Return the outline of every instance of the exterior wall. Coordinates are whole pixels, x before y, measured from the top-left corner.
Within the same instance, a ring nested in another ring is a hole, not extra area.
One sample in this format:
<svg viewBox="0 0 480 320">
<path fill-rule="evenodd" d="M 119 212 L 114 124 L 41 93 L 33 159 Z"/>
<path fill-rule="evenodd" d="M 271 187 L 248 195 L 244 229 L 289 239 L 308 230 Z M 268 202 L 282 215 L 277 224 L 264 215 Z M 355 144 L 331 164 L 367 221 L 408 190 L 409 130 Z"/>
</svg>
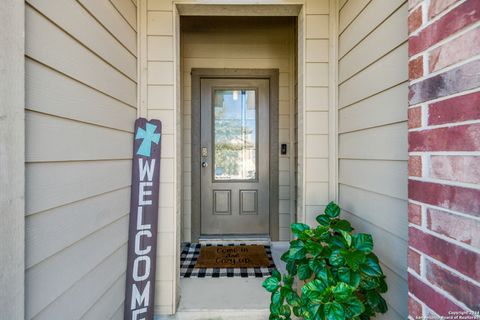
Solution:
<svg viewBox="0 0 480 320">
<path fill-rule="evenodd" d="M 352 222 L 357 232 L 368 232 L 374 236 L 375 250 L 379 257 L 389 285 L 389 290 L 386 297 L 390 309 L 383 319 L 407 319 L 407 313 L 407 207 L 407 88 L 408 84 L 407 65 L 408 61 L 407 44 L 407 25 L 408 5 L 405 0 L 376 0 L 371 1 L 347 0 L 339 10 L 339 33 L 338 76 L 339 91 L 338 112 L 339 203 L 344 211 L 344 217 Z"/>
<path fill-rule="evenodd" d="M 182 22 L 181 46 L 182 70 L 183 79 L 182 83 L 183 95 L 183 172 L 184 176 L 182 217 L 183 229 L 183 241 L 190 241 L 191 226 L 191 113 L 200 111 L 191 109 L 191 69 L 204 67 L 213 68 L 278 68 L 280 72 L 279 111 L 279 143 L 287 143 L 289 151 L 287 156 L 279 155 L 279 212 L 280 240 L 290 240 L 290 221 L 295 218 L 295 208 L 289 199 L 293 199 L 294 181 L 293 173 L 294 169 L 293 157 L 294 153 L 291 149 L 294 132 L 292 123 L 295 106 L 293 101 L 294 91 L 293 83 L 295 74 L 294 39 L 294 20 L 287 18 L 223 18 L 201 17 L 199 18 L 185 18 Z M 231 19 L 240 19 L 233 23 Z"/>
<path fill-rule="evenodd" d="M 25 154 L 24 145 L 25 133 L 24 110 L 24 28 L 24 3 L 13 0 L 3 2 L 0 14 L 0 76 L 0 233 L 0 308 L 3 319 L 24 319 L 24 280 L 25 252 L 25 224 L 24 191 L 25 183 L 24 176 L 25 172 L 24 168 Z"/>
<path fill-rule="evenodd" d="M 133 131 L 133 124 L 137 114 L 136 5 L 128 0 L 105 1 L 91 0 L 65 0 L 61 6 L 50 0 L 26 1 L 26 99 L 25 103 L 26 123 L 26 271 L 26 319 L 122 319 L 125 281 Z"/>
<path fill-rule="evenodd" d="M 477 0 L 457 1 L 409 1 L 409 72 L 410 76 L 409 113 L 409 243 L 408 260 L 409 282 L 409 315 L 414 318 L 422 316 L 426 317 L 451 316 L 448 312 L 480 311 L 480 188 L 480 104 L 480 8 Z"/>
</svg>

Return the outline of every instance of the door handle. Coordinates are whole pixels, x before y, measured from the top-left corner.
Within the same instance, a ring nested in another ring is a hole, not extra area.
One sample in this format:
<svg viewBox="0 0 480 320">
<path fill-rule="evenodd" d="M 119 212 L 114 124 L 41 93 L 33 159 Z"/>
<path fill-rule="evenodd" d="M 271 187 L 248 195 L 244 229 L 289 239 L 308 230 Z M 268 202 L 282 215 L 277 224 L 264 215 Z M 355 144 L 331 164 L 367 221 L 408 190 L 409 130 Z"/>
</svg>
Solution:
<svg viewBox="0 0 480 320">
<path fill-rule="evenodd" d="M 204 168 L 208 167 L 208 163 L 206 161 L 202 161 L 201 166 Z"/>
</svg>

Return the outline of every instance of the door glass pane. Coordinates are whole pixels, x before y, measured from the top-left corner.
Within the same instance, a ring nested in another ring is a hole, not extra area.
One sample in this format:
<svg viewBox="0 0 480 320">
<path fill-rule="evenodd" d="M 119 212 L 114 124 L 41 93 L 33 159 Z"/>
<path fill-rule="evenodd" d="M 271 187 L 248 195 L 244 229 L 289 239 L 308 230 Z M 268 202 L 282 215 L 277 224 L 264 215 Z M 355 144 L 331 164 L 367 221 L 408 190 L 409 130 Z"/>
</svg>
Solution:
<svg viewBox="0 0 480 320">
<path fill-rule="evenodd" d="M 256 160 L 257 143 L 256 134 L 257 127 L 256 122 L 257 113 L 256 106 L 255 90 L 231 90 L 216 89 L 214 92 L 214 125 L 213 132 L 214 154 L 214 176 L 215 180 L 255 180 L 257 175 Z"/>
</svg>

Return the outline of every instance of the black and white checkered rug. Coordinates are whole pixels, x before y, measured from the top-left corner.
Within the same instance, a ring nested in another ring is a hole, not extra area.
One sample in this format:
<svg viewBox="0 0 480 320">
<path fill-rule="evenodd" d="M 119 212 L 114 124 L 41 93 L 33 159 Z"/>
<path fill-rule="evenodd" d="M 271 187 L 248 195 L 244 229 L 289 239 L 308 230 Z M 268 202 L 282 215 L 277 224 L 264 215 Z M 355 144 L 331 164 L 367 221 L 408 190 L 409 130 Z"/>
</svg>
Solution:
<svg viewBox="0 0 480 320">
<path fill-rule="evenodd" d="M 268 245 L 264 245 L 270 264 L 268 268 L 195 268 L 195 265 L 200 252 L 201 244 L 191 243 L 186 243 L 183 247 L 180 259 L 181 261 L 181 277 L 188 278 L 208 278 L 231 277 L 241 277 L 245 278 L 252 277 L 265 277 L 270 276 L 275 267 L 271 252 L 271 247 Z M 213 246 L 211 245 L 224 246 L 245 245 L 247 244 L 242 243 L 240 244 L 207 244 L 204 246 Z"/>
</svg>

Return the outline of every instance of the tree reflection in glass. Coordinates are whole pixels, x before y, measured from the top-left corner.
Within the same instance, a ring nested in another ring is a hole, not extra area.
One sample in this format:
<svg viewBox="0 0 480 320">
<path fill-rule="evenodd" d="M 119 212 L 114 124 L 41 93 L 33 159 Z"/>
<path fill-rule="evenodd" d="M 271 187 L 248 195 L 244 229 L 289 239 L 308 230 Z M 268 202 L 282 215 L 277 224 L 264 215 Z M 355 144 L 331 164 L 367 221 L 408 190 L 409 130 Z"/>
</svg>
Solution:
<svg viewBox="0 0 480 320">
<path fill-rule="evenodd" d="M 214 93 L 214 169 L 215 180 L 256 180 L 256 105 L 255 90 L 229 90 L 217 89 Z"/>
</svg>

